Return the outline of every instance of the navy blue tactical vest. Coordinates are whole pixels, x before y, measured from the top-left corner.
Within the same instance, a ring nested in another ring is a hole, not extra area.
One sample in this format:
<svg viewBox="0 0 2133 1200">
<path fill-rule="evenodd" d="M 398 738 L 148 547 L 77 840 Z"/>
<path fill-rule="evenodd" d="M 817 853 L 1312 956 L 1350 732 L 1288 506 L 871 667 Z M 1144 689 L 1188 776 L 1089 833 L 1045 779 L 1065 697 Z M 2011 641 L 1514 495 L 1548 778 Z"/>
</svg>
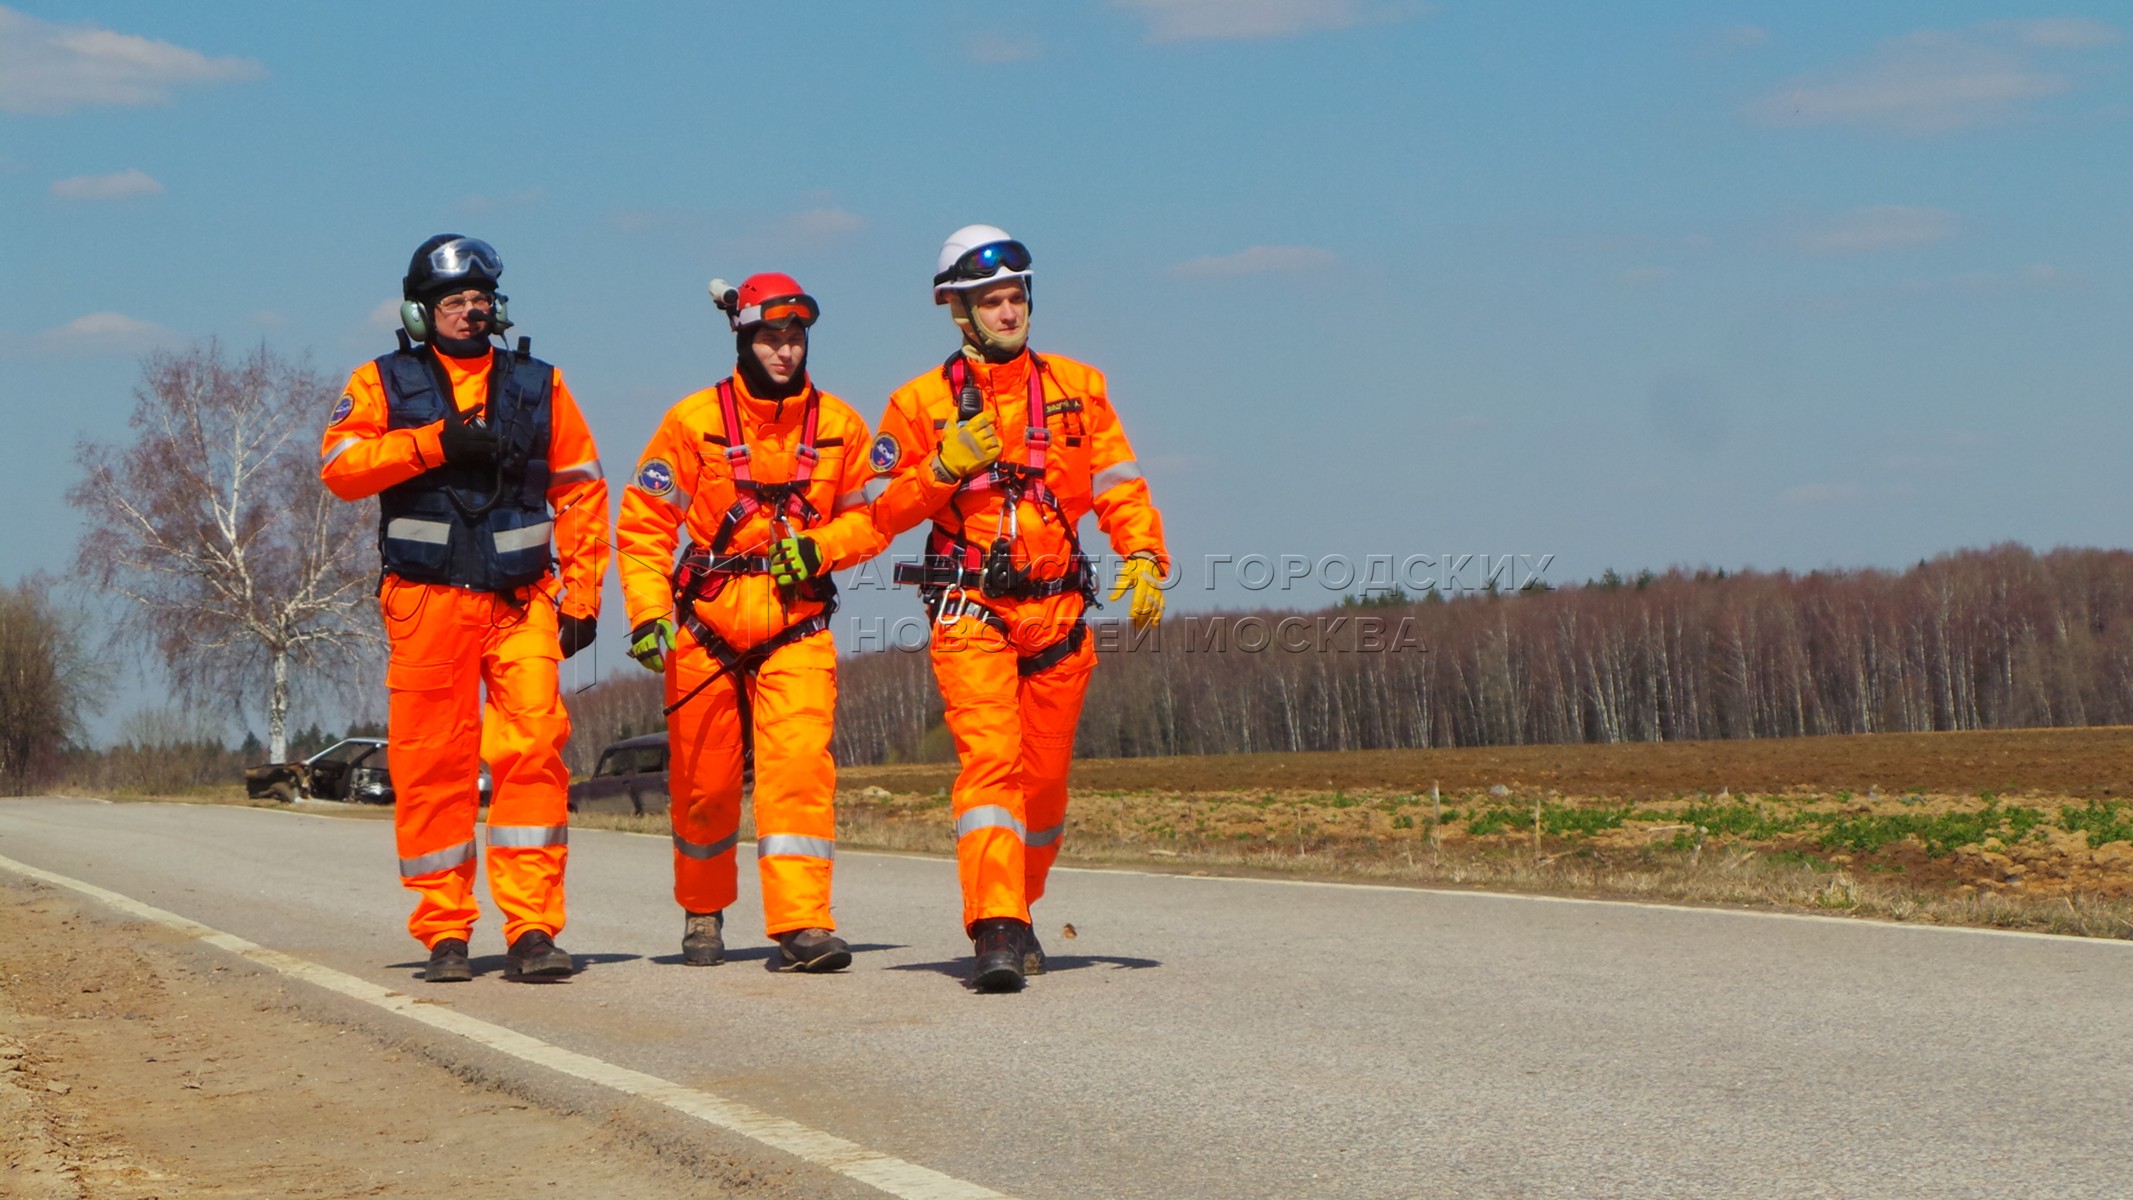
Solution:
<svg viewBox="0 0 2133 1200">
<path fill-rule="evenodd" d="M 552 519 L 547 503 L 553 367 L 539 359 L 498 351 L 489 376 L 487 416 L 501 443 L 498 463 L 483 466 L 443 465 L 380 493 L 380 552 L 384 569 L 406 580 L 506 593 L 538 581 L 550 568 Z M 375 360 L 383 382 L 391 429 L 422 427 L 444 419 L 452 402 L 440 368 L 426 348 L 393 352 Z"/>
</svg>

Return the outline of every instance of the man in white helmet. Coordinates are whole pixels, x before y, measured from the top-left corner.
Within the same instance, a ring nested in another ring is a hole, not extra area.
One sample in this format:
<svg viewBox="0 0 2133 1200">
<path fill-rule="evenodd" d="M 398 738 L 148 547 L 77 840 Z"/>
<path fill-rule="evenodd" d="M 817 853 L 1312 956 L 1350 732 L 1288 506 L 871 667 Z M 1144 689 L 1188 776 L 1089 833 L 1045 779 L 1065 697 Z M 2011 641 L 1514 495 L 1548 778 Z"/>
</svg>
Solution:
<svg viewBox="0 0 2133 1200">
<path fill-rule="evenodd" d="M 1082 617 L 1098 586 L 1078 537 L 1078 525 L 1091 511 L 1122 561 L 1109 598 L 1131 597 L 1129 613 L 1136 628 L 1159 622 L 1168 561 L 1158 512 L 1108 397 L 1103 374 L 1081 362 L 1028 350 L 1032 279 L 1029 250 L 996 226 L 970 225 L 949 236 L 933 279 L 935 303 L 948 306 L 963 342 L 947 360 L 893 392 L 870 454 L 874 520 L 888 538 L 931 520 L 924 560 L 896 568 L 896 582 L 915 584 L 934 622 L 931 656 L 961 765 L 953 796 L 965 930 L 974 942 L 973 986 L 986 991 L 1016 991 L 1044 966 L 1043 952 L 1030 926 L 1029 905 L 1041 897 L 1064 830 L 1067 774 L 1079 715 L 1095 657 Z"/>
</svg>

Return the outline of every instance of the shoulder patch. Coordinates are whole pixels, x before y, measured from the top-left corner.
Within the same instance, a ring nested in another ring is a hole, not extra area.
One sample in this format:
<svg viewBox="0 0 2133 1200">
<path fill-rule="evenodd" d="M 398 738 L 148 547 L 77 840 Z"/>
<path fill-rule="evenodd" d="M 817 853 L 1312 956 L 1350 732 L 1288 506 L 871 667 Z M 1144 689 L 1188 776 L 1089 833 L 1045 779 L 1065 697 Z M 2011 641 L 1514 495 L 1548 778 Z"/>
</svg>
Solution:
<svg viewBox="0 0 2133 1200">
<path fill-rule="evenodd" d="M 352 393 L 344 393 L 340 398 L 330 417 L 329 425 L 339 424 L 351 414 L 354 404 Z"/>
<path fill-rule="evenodd" d="M 892 434 L 884 432 L 875 439 L 869 451 L 869 464 L 878 472 L 892 471 L 901 460 L 901 448 L 899 442 Z"/>
<path fill-rule="evenodd" d="M 674 477 L 672 467 L 664 459 L 654 458 L 643 463 L 635 482 L 639 489 L 652 496 L 664 496 L 674 489 Z"/>
</svg>

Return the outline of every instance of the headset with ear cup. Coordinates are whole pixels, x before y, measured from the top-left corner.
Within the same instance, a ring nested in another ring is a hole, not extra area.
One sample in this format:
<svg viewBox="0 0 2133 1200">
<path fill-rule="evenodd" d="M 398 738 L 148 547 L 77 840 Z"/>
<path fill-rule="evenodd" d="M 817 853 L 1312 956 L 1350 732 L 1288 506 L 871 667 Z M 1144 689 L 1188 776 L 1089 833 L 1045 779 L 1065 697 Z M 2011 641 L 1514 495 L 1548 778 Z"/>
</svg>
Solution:
<svg viewBox="0 0 2133 1200">
<path fill-rule="evenodd" d="M 405 300 L 399 308 L 402 325 L 408 336 L 416 342 L 427 342 L 432 331 L 428 304 L 415 300 Z M 484 332 L 500 334 L 512 327 L 513 323 L 508 316 L 508 297 L 501 293 L 491 293 L 494 302 Z"/>
</svg>

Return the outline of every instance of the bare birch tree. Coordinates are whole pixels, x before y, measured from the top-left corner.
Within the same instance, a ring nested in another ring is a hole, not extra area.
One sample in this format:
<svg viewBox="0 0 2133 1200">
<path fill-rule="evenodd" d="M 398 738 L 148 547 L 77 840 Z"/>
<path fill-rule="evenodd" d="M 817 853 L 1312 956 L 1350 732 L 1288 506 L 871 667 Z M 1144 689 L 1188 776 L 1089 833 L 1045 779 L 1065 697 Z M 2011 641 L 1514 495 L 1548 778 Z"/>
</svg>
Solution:
<svg viewBox="0 0 2133 1200">
<path fill-rule="evenodd" d="M 264 708 L 272 758 L 283 758 L 293 670 L 352 665 L 378 642 L 371 621 L 362 619 L 375 579 L 374 560 L 367 553 L 375 528 L 375 503 L 347 504 L 332 496 L 318 480 L 316 447 L 336 391 L 315 374 L 262 348 L 233 364 L 212 340 L 182 353 L 157 352 L 145 358 L 128 442 L 81 441 L 76 455 L 82 474 L 67 498 L 86 518 L 74 568 L 79 578 L 129 601 L 133 619 L 121 624 L 131 640 L 159 656 L 181 694 Z"/>
</svg>

